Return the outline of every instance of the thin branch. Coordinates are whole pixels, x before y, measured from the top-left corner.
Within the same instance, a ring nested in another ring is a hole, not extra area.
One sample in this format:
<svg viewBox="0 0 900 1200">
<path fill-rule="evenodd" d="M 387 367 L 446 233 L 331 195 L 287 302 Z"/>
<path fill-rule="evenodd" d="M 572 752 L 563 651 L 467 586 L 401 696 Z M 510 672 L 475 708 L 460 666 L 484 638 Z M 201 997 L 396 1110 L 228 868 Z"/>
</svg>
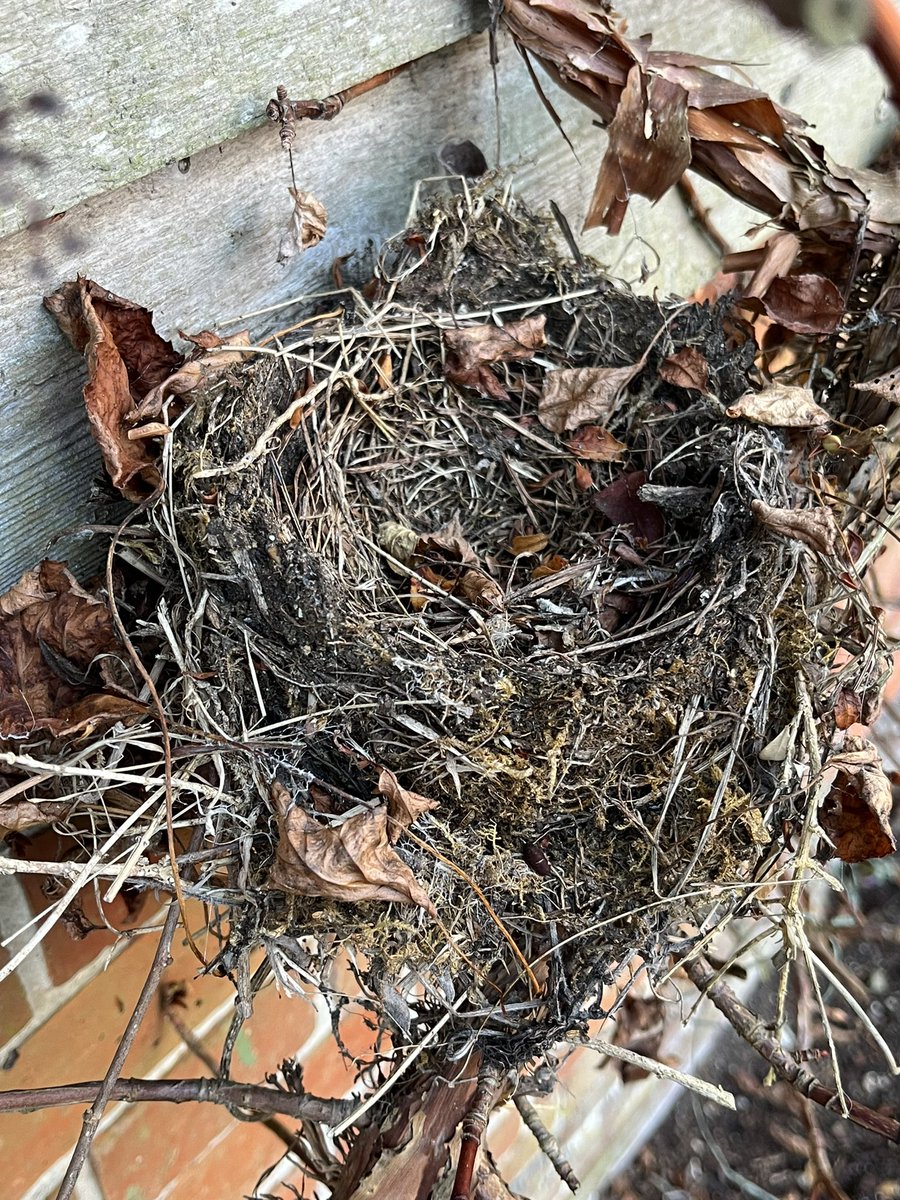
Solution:
<svg viewBox="0 0 900 1200">
<path fill-rule="evenodd" d="M 345 1118 L 354 1101 L 322 1099 L 269 1087 L 201 1077 L 171 1080 L 119 1079 L 109 1090 L 107 1101 L 180 1103 L 201 1102 L 238 1106 L 264 1114 L 279 1114 L 293 1118 L 330 1124 Z M 82 1103 L 92 1099 L 103 1085 L 101 1080 L 56 1086 L 0 1092 L 0 1112 L 27 1112 Z"/>
<path fill-rule="evenodd" d="M 703 960 L 682 963 L 684 970 L 698 989 L 705 994 L 728 1020 L 739 1035 L 746 1041 L 769 1063 L 776 1075 L 790 1084 L 802 1095 L 822 1106 L 831 1110 L 839 1100 L 838 1092 L 822 1082 L 789 1056 L 769 1030 L 736 996 L 728 986 L 716 978 L 716 972 Z M 846 1116 L 856 1124 L 894 1142 L 900 1143 L 900 1120 L 878 1112 L 846 1097 Z"/>
<path fill-rule="evenodd" d="M 535 1138 L 541 1150 L 559 1177 L 574 1194 L 580 1188 L 580 1182 L 571 1165 L 565 1157 L 557 1139 L 546 1127 L 528 1097 L 518 1091 L 512 1099 L 524 1123 Z"/>
</svg>

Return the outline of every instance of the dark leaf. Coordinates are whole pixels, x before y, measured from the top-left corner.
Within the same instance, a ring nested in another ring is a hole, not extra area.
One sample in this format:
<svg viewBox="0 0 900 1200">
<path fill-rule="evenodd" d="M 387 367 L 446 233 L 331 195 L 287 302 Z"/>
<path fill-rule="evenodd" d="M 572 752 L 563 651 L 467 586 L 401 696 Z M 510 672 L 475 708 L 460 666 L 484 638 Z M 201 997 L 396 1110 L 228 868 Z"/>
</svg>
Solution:
<svg viewBox="0 0 900 1200">
<path fill-rule="evenodd" d="M 707 388 L 709 376 L 709 365 L 705 356 L 693 347 L 686 346 L 664 359 L 658 369 L 658 375 L 662 380 L 680 388 L 705 392 Z"/>
<path fill-rule="evenodd" d="M 631 526 L 636 537 L 649 546 L 661 539 L 665 530 L 662 512 L 656 505 L 642 500 L 637 493 L 646 481 L 646 474 L 642 471 L 636 471 L 624 475 L 596 494 L 590 502 L 615 525 Z"/>
<path fill-rule="evenodd" d="M 773 279 L 762 299 L 763 306 L 770 318 L 783 327 L 796 332 L 815 333 L 830 333 L 839 327 L 844 311 L 844 304 L 840 291 L 830 280 L 821 275 L 805 274 Z"/>
</svg>

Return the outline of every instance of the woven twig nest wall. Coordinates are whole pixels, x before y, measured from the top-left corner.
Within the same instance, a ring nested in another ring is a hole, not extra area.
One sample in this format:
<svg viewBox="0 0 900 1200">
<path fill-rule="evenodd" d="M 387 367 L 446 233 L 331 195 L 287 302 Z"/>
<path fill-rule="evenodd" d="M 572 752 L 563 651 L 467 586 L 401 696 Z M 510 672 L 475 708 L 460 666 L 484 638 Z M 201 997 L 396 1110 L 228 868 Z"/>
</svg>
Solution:
<svg viewBox="0 0 900 1200">
<path fill-rule="evenodd" d="M 872 716 L 889 667 L 878 619 L 860 579 L 887 534 L 878 512 L 890 490 L 894 460 L 884 441 L 885 391 L 851 392 L 860 346 L 846 337 L 829 362 L 830 398 L 805 386 L 810 365 L 799 357 L 772 382 L 761 375 L 750 330 L 729 308 L 637 297 L 591 262 L 561 256 L 553 230 L 504 193 L 462 190 L 425 204 L 418 226 L 384 246 L 369 286 L 310 299 L 292 328 L 249 350 L 246 339 L 199 335 L 200 357 L 183 367 L 156 354 L 156 385 L 123 425 L 104 424 L 103 355 L 135 308 L 82 279 L 50 302 L 93 364 L 88 399 L 114 478 L 134 498 L 154 492 L 119 539 L 142 584 L 120 582 L 117 605 L 125 633 L 152 671 L 172 749 L 171 826 L 202 826 L 208 848 L 183 858 L 182 889 L 211 905 L 222 944 L 210 967 L 235 975 L 246 998 L 249 953 L 264 947 L 268 970 L 287 991 L 318 981 L 339 1013 L 343 998 L 329 994 L 327 963 L 346 950 L 378 1027 L 402 1042 L 431 1045 L 432 1062 L 533 1069 L 544 1052 L 619 1006 L 625 963 L 656 978 L 697 953 L 736 915 L 796 916 L 796 897 L 768 887 L 790 864 L 802 871 L 836 854 L 849 862 L 891 850 L 889 786 L 871 743 L 846 731 Z M 51 796 L 91 853 L 121 838 L 119 882 L 165 885 L 167 867 L 144 862 L 165 828 L 159 743 L 110 722 L 142 718 L 119 667 L 93 686 L 90 720 L 44 728 L 56 738 L 78 731 L 80 772 L 59 771 Z M 8 769 L 26 776 L 37 760 L 8 753 Z M 135 397 L 134 369 L 113 374 Z M 37 603 L 37 576 L 17 594 Z"/>
</svg>

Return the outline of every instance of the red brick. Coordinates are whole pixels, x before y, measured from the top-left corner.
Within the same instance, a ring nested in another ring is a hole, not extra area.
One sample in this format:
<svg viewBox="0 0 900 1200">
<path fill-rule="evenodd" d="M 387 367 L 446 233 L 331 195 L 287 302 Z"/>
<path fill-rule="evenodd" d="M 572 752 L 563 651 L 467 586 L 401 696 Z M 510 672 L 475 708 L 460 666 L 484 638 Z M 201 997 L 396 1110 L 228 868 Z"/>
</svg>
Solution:
<svg viewBox="0 0 900 1200">
<path fill-rule="evenodd" d="M 17 1061 L 2 1077 L 3 1088 L 26 1088 L 103 1078 L 147 974 L 158 941 L 156 932 L 138 936 L 108 967 L 52 1017 L 23 1045 Z M 48 1167 L 71 1148 L 78 1133 L 83 1105 L 24 1114 L 5 1114 L 0 1125 L 0 1155 L 5 1163 L 3 1186 L 11 1197 L 20 1194 Z M 233 992 L 230 982 L 212 976 L 192 981 L 197 963 L 179 935 L 173 948 L 173 963 L 166 971 L 163 979 L 188 980 L 188 1002 L 184 1020 L 193 1027 Z M 144 1075 L 182 1040 L 154 1004 L 138 1034 L 125 1066 L 125 1075 Z"/>
</svg>

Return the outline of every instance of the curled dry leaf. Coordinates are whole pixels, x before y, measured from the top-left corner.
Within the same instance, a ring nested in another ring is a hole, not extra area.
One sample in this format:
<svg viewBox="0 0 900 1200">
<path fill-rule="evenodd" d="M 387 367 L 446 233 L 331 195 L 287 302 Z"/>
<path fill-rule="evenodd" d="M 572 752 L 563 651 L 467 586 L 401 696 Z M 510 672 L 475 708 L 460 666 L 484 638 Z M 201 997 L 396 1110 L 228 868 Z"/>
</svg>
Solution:
<svg viewBox="0 0 900 1200">
<path fill-rule="evenodd" d="M 443 330 L 443 339 L 446 351 L 445 376 L 450 383 L 467 387 L 499 400 L 508 399 L 508 394 L 488 365 L 499 362 L 530 360 L 536 350 L 545 345 L 545 316 L 541 314 L 502 326 L 486 324 Z"/>
<path fill-rule="evenodd" d="M 538 554 L 546 548 L 550 540 L 549 535 L 544 533 L 517 535 L 511 539 L 509 550 L 514 556 Z"/>
<path fill-rule="evenodd" d="M 579 429 L 566 445 L 576 457 L 590 461 L 609 462 L 622 461 L 629 448 L 601 426 L 587 425 Z"/>
<path fill-rule="evenodd" d="M 0 832 L 16 832 L 25 830 L 33 826 L 51 822 L 65 816 L 71 806 L 70 802 L 54 801 L 38 803 L 28 800 L 13 801 L 0 804 Z"/>
<path fill-rule="evenodd" d="M 830 420 L 829 414 L 814 401 L 812 391 L 807 387 L 774 383 L 758 392 L 748 392 L 726 410 L 726 415 L 733 419 L 742 419 L 775 428 L 814 428 L 827 425 Z"/>
<path fill-rule="evenodd" d="M 897 848 L 891 828 L 892 788 L 875 746 L 865 738 L 847 735 L 843 752 L 831 757 L 828 765 L 837 769 L 837 775 L 819 814 L 820 823 L 834 844 L 836 855 L 844 862 L 853 863 L 886 856 Z"/>
<path fill-rule="evenodd" d="M 140 405 L 127 415 L 127 421 L 148 420 L 159 415 L 168 397 L 184 395 L 201 384 L 209 381 L 249 356 L 239 349 L 220 349 L 223 340 L 205 330 L 204 333 L 188 339 L 195 342 L 198 348 L 176 371 L 147 393 Z M 250 330 L 243 330 L 230 335 L 226 344 L 230 347 L 250 346 Z M 217 345 L 204 350 L 198 338 L 208 341 L 212 338 L 217 338 Z M 133 436 L 136 431 L 131 431 L 128 436 Z"/>
<path fill-rule="evenodd" d="M 327 211 L 318 199 L 310 193 L 289 187 L 293 205 L 289 224 L 282 234 L 278 247 L 277 262 L 282 263 L 318 244 L 325 235 L 328 220 Z"/>
<path fill-rule="evenodd" d="M 824 506 L 808 509 L 781 509 L 773 507 L 757 499 L 751 502 L 751 509 L 761 524 L 776 533 L 802 542 L 813 549 L 825 555 L 835 555 L 843 546 L 840 529 L 831 509 Z"/>
<path fill-rule="evenodd" d="M 173 373 L 184 360 L 153 328 L 151 312 L 81 276 L 44 299 L 44 304 L 74 347 L 86 356 L 88 377 L 83 393 L 89 422 L 111 480 L 128 500 L 139 501 L 156 491 L 161 482 L 156 448 L 146 439 L 129 440 L 126 419 L 150 391 Z"/>
<path fill-rule="evenodd" d="M 566 368 L 548 372 L 545 378 L 543 394 L 538 405 L 538 415 L 542 424 L 554 433 L 562 433 L 589 422 L 606 420 L 614 413 L 624 388 L 642 370 L 643 362 L 621 367 Z"/>
<path fill-rule="evenodd" d="M 857 692 L 850 688 L 841 686 L 836 696 L 833 707 L 833 715 L 837 729 L 846 730 L 861 720 L 862 702 Z"/>
<path fill-rule="evenodd" d="M 662 380 L 680 388 L 705 392 L 708 386 L 709 374 L 709 364 L 704 355 L 694 347 L 686 346 L 664 359 L 658 369 L 658 375 Z"/>
<path fill-rule="evenodd" d="M 336 826 L 322 825 L 302 808 L 295 805 L 286 788 L 275 780 L 270 787 L 270 800 L 275 814 L 279 836 L 275 859 L 268 880 L 268 887 L 290 894 L 330 898 L 347 902 L 375 900 L 417 904 L 434 916 L 435 910 L 430 898 L 390 844 L 387 831 L 388 810 L 383 807 L 351 816 Z"/>
<path fill-rule="evenodd" d="M 553 555 L 546 558 L 532 570 L 532 579 L 536 581 L 557 574 L 569 565 L 569 561 L 561 555 Z"/>
<path fill-rule="evenodd" d="M 438 807 L 438 802 L 402 787 L 393 772 L 385 767 L 379 767 L 379 776 L 376 792 L 384 797 L 387 801 L 390 824 L 389 837 L 391 842 L 395 843 L 401 835 L 422 813 Z"/>
<path fill-rule="evenodd" d="M 88 675 L 97 656 L 118 654 L 120 649 L 107 606 L 80 587 L 63 563 L 46 560 L 27 573 L 0 599 L 0 737 L 23 737 L 43 731 L 55 736 L 68 736 L 142 716 L 146 710 L 138 701 L 101 691 Z"/>
<path fill-rule="evenodd" d="M 455 595 L 476 607 L 496 611 L 505 607 L 505 600 L 501 587 L 480 565 L 477 555 L 463 535 L 459 522 L 453 519 L 442 531 L 421 536 L 398 522 L 387 522 L 378 530 L 379 542 L 391 556 L 414 570 L 425 580 L 449 594 Z M 420 612 L 434 595 L 414 577 L 410 585 L 413 608 Z"/>
<path fill-rule="evenodd" d="M 591 502 L 598 509 L 615 525 L 631 526 L 636 539 L 648 545 L 655 543 L 664 535 L 665 527 L 662 513 L 657 505 L 643 500 L 639 496 L 640 489 L 646 482 L 646 475 L 642 470 L 625 474 L 595 495 Z"/>
<path fill-rule="evenodd" d="M 840 291 L 830 280 L 821 275 L 804 274 L 772 279 L 762 299 L 762 303 L 768 316 L 779 325 L 792 331 L 804 333 L 832 333 L 838 328 L 844 313 L 844 304 Z"/>
</svg>

